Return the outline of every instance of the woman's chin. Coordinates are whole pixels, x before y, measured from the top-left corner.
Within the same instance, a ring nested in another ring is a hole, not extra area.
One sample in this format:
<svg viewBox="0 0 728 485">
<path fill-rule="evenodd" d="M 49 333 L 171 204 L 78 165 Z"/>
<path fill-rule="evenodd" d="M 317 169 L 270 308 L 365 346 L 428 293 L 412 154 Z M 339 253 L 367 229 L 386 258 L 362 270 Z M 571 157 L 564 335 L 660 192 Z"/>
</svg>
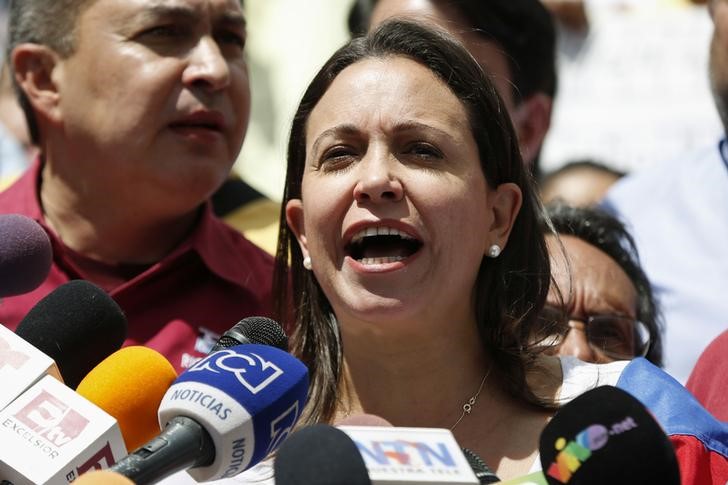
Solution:
<svg viewBox="0 0 728 485">
<path fill-rule="evenodd" d="M 415 318 L 417 313 L 414 308 L 412 302 L 409 303 L 393 295 L 389 296 L 369 293 L 352 299 L 346 304 L 340 305 L 336 313 L 339 320 L 353 320 L 367 322 L 377 325 L 384 324 L 390 325 L 394 322 L 410 320 Z"/>
</svg>

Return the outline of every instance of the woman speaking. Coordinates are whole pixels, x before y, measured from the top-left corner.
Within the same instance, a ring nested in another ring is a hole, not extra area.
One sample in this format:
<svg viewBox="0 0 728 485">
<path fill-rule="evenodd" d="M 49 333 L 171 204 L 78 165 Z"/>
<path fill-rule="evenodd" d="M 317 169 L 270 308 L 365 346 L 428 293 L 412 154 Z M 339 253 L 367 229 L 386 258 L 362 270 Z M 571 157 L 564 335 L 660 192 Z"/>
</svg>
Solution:
<svg viewBox="0 0 728 485">
<path fill-rule="evenodd" d="M 475 451 L 502 476 L 526 475 L 535 461 L 539 434 L 550 414 L 542 405 L 553 401 L 552 381 L 558 385 L 558 360 L 538 359 L 531 332 L 549 288 L 549 259 L 539 223 L 539 204 L 522 162 L 510 120 L 490 81 L 466 51 L 447 36 L 410 23 L 389 22 L 365 38 L 355 39 L 333 55 L 311 83 L 294 118 L 288 152 L 288 169 L 277 259 L 278 281 L 283 282 L 291 271 L 295 321 L 294 352 L 309 366 L 312 378 L 307 421 L 334 422 L 356 412 L 378 415 L 399 426 L 451 428 L 459 444 Z M 529 379 L 538 374 L 539 387 L 529 386 Z M 288 284 L 281 283 L 278 289 L 283 296 Z"/>
<path fill-rule="evenodd" d="M 367 36 L 352 40 L 333 55 L 311 82 L 294 117 L 288 150 L 288 163 L 277 256 L 276 276 L 280 314 L 294 321 L 293 352 L 309 366 L 311 383 L 304 423 L 340 421 L 353 414 L 377 414 L 396 426 L 449 428 L 460 445 L 476 452 L 503 479 L 525 475 L 540 468 L 538 452 L 539 435 L 558 404 L 600 384 L 615 384 L 626 362 L 599 365 L 546 355 L 542 345 L 560 323 L 539 318 L 549 289 L 549 258 L 540 223 L 541 207 L 520 156 L 512 124 L 491 82 L 463 47 L 444 33 L 397 19 L 384 24 Z"/>
</svg>

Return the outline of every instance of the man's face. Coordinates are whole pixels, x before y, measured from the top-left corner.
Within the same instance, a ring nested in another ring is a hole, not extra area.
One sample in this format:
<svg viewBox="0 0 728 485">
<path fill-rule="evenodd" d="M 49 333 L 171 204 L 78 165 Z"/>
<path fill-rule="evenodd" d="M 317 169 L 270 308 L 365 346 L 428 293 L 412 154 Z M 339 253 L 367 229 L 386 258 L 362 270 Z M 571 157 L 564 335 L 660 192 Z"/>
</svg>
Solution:
<svg viewBox="0 0 728 485">
<path fill-rule="evenodd" d="M 228 174 L 241 146 L 249 120 L 250 98 L 247 67 L 244 51 L 246 36 L 245 22 L 239 0 L 96 0 L 77 18 L 74 53 L 60 63 L 52 78 L 58 87 L 62 142 L 50 147 L 48 156 L 59 158 L 60 151 L 96 182 L 127 187 L 141 194 L 156 193 L 160 200 L 166 195 L 193 207 L 215 190 Z"/>
<path fill-rule="evenodd" d="M 728 1 L 724 0 L 711 0 L 710 5 L 711 14 L 714 24 L 714 31 L 710 51 L 710 80 L 713 93 L 718 111 L 723 123 L 725 132 L 728 132 Z"/>
</svg>

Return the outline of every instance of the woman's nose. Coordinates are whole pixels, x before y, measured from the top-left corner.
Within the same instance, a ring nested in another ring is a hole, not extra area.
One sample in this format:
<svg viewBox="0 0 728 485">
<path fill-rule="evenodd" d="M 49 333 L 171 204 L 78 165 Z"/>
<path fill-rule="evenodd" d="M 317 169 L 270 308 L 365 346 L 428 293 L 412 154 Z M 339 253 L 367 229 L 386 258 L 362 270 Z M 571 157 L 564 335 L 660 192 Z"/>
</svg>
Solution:
<svg viewBox="0 0 728 485">
<path fill-rule="evenodd" d="M 398 201 L 402 199 L 404 190 L 401 181 L 393 172 L 391 165 L 392 162 L 386 159 L 380 158 L 361 164 L 361 170 L 360 177 L 354 189 L 354 199 L 358 202 L 369 202 Z"/>
</svg>

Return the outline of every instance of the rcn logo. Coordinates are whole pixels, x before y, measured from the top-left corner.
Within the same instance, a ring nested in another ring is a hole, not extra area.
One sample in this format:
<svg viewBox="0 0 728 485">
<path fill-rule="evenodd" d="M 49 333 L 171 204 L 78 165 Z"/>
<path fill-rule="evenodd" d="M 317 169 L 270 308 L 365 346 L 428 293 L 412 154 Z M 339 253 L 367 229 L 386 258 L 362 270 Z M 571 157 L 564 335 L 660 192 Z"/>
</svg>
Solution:
<svg viewBox="0 0 728 485">
<path fill-rule="evenodd" d="M 232 373 L 240 383 L 244 386 L 254 395 L 261 391 L 283 374 L 282 370 L 276 365 L 253 352 L 245 354 L 236 352 L 230 349 L 223 349 L 203 359 L 189 369 L 188 372 L 207 371 L 216 373 L 227 372 Z"/>
<path fill-rule="evenodd" d="M 298 401 L 295 401 L 292 405 L 279 416 L 272 421 L 270 425 L 270 433 L 271 441 L 267 451 L 266 455 L 277 449 L 284 440 L 292 433 L 294 426 L 298 420 L 300 411 Z"/>
<path fill-rule="evenodd" d="M 7 341 L 0 337 L 0 371 L 6 366 L 8 366 L 18 370 L 27 362 L 30 357 L 26 354 L 12 349 Z"/>
<path fill-rule="evenodd" d="M 65 445 L 77 437 L 88 425 L 89 421 L 66 404 L 44 390 L 24 407 L 15 414 L 16 419 L 26 425 L 29 430 L 44 438 L 57 447 Z"/>
</svg>

